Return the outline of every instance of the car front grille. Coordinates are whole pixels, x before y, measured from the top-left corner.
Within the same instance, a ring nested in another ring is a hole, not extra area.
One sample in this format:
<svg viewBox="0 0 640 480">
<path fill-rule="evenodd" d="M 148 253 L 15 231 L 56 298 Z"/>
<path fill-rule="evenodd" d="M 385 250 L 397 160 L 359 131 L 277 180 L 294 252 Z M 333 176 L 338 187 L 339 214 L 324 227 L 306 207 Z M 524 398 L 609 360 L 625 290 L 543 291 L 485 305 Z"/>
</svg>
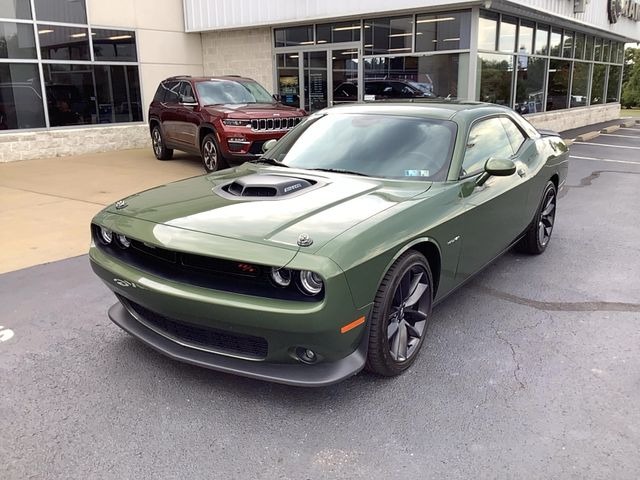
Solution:
<svg viewBox="0 0 640 480">
<path fill-rule="evenodd" d="M 247 357 L 258 360 L 266 359 L 268 348 L 267 340 L 261 337 L 228 332 L 208 327 L 191 324 L 176 320 L 150 310 L 135 302 L 119 297 L 121 301 L 127 308 L 138 316 L 142 323 L 155 330 L 159 333 L 173 340 L 178 341 L 189 347 L 220 353 L 225 353 Z"/>
<path fill-rule="evenodd" d="M 294 127 L 299 124 L 303 117 L 289 117 L 287 118 L 273 118 L 251 119 L 251 126 L 252 130 L 257 131 L 286 130 L 290 129 Z"/>
</svg>

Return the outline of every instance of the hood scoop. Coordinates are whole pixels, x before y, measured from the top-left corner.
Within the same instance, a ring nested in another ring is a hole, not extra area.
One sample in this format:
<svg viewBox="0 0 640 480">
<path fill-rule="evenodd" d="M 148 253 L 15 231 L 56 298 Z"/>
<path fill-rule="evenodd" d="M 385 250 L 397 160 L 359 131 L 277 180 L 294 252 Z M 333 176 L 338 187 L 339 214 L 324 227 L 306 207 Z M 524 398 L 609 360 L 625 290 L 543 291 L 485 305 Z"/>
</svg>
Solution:
<svg viewBox="0 0 640 480">
<path fill-rule="evenodd" d="M 317 181 L 313 180 L 282 175 L 273 175 L 254 174 L 239 178 L 231 183 L 221 187 L 218 193 L 223 193 L 228 197 L 255 198 L 259 198 L 263 199 L 293 196 L 298 193 L 313 186 L 319 186 Z"/>
</svg>

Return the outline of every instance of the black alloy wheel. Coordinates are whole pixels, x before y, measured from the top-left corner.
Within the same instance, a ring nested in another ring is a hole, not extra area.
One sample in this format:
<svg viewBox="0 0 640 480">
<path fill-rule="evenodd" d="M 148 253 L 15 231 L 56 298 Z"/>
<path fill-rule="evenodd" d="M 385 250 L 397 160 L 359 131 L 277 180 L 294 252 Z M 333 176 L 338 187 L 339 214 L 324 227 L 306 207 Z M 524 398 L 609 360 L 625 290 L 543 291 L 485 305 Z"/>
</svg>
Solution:
<svg viewBox="0 0 640 480">
<path fill-rule="evenodd" d="M 385 275 L 375 299 L 371 317 L 369 347 L 367 362 L 367 368 L 376 373 L 387 376 L 398 375 L 412 364 L 416 358 L 424 340 L 431 312 L 432 302 L 432 275 L 427 260 L 419 252 L 410 250 L 399 258 Z"/>
<path fill-rule="evenodd" d="M 524 236 L 517 245 L 518 250 L 531 254 L 540 254 L 545 251 L 550 241 L 555 221 L 557 202 L 557 191 L 554 183 L 550 180 L 545 187 L 540 205 L 532 222 L 528 228 Z"/>
<path fill-rule="evenodd" d="M 157 125 L 153 127 L 151 134 L 152 140 L 152 144 L 155 157 L 159 160 L 170 160 L 173 155 L 173 149 L 168 149 L 165 144 L 160 128 Z"/>
</svg>

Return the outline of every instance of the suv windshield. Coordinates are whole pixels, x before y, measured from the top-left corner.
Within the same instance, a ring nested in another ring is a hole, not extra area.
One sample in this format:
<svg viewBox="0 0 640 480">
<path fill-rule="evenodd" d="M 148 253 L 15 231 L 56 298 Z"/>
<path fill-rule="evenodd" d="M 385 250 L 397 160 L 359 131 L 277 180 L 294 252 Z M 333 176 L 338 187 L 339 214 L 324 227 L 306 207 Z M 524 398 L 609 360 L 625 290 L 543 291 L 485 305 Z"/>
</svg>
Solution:
<svg viewBox="0 0 640 480">
<path fill-rule="evenodd" d="M 202 105 L 229 104 L 262 103 L 271 103 L 274 101 L 270 94 L 259 84 L 255 82 L 247 81 L 217 80 L 196 83 L 196 88 Z"/>
<path fill-rule="evenodd" d="M 449 167 L 456 133 L 456 126 L 452 121 L 379 114 L 339 114 L 312 115 L 306 122 L 295 128 L 274 146 L 264 157 L 273 159 L 290 167 L 331 170 L 347 173 L 355 173 L 370 176 L 390 178 L 413 178 L 417 180 L 444 180 Z"/>
</svg>

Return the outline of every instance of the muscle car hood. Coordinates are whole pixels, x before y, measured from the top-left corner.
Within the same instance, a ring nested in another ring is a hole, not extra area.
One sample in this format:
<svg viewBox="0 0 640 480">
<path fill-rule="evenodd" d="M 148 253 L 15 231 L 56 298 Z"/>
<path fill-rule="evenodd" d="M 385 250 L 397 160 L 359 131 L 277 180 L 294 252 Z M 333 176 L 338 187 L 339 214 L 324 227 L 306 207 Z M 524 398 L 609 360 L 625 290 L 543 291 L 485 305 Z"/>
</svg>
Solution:
<svg viewBox="0 0 640 480">
<path fill-rule="evenodd" d="M 114 205 L 108 208 L 109 212 L 193 231 L 294 249 L 298 249 L 297 240 L 301 234 L 308 234 L 314 243 L 304 251 L 314 252 L 345 231 L 370 217 L 410 199 L 430 188 L 430 182 L 385 180 L 341 174 L 333 174 L 277 167 L 265 167 L 249 164 L 211 175 L 195 177 L 151 189 L 124 199 L 125 207 L 118 210 Z M 226 195 L 220 190 L 235 180 L 258 174 L 273 176 L 286 176 L 292 179 L 304 178 L 317 183 L 312 187 L 293 194 L 271 199 L 258 197 L 246 198 Z"/>
</svg>

